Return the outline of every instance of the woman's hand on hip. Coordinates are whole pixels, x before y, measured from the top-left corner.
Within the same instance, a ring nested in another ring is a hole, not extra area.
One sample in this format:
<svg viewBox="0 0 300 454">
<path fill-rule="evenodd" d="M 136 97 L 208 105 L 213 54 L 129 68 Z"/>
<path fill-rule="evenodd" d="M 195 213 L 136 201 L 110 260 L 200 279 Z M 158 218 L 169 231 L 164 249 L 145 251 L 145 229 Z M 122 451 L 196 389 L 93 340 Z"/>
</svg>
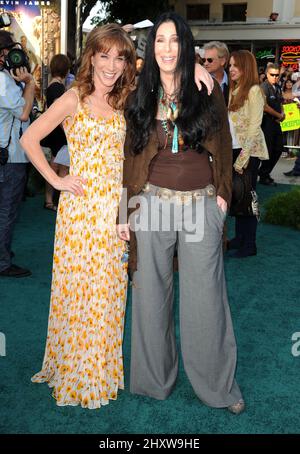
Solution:
<svg viewBox="0 0 300 454">
<path fill-rule="evenodd" d="M 70 192 L 75 195 L 78 196 L 84 196 L 85 192 L 83 187 L 87 182 L 83 177 L 77 176 L 68 175 L 62 178 L 59 178 L 58 182 L 54 185 L 53 185 L 57 190 Z"/>
<path fill-rule="evenodd" d="M 218 207 L 222 210 L 224 214 L 227 212 L 227 203 L 221 196 L 217 195 L 217 203 Z"/>
<path fill-rule="evenodd" d="M 121 240 L 128 241 L 130 240 L 130 233 L 129 224 L 118 224 L 116 227 L 117 232 L 118 236 Z"/>
</svg>

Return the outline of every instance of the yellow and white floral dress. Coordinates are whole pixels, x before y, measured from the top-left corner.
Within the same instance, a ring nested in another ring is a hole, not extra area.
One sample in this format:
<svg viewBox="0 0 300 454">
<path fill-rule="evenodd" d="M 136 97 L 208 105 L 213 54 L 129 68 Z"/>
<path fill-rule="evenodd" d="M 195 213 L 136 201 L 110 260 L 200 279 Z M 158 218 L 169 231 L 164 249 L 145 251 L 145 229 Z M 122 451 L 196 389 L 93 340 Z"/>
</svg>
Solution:
<svg viewBox="0 0 300 454">
<path fill-rule="evenodd" d="M 86 179 L 85 196 L 79 197 L 67 192 L 61 193 L 56 224 L 50 311 L 45 355 L 42 370 L 32 378 L 33 382 L 48 382 L 49 386 L 54 388 L 53 393 L 58 405 L 79 405 L 91 409 L 98 408 L 109 403 L 109 399 L 116 400 L 118 389 L 124 389 L 122 347 L 123 329 L 127 284 L 127 264 L 121 261 L 125 248 L 125 243 L 118 239 L 116 232 L 116 218 L 122 190 L 123 150 L 126 129 L 125 120 L 121 112 L 115 111 L 110 118 L 95 118 L 86 107 L 79 103 L 77 111 L 73 119 L 67 119 L 65 125 L 70 157 L 70 175 L 79 175 Z"/>
</svg>

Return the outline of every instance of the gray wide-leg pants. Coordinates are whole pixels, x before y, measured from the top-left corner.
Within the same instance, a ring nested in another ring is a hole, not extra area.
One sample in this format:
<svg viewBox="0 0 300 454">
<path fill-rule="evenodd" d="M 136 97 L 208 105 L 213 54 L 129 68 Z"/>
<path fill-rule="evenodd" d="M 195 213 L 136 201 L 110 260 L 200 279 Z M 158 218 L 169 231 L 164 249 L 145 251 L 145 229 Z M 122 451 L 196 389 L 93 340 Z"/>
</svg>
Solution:
<svg viewBox="0 0 300 454">
<path fill-rule="evenodd" d="M 140 212 L 134 216 L 133 227 L 136 231 L 138 258 L 137 269 L 133 277 L 132 300 L 132 333 L 130 387 L 131 392 L 159 399 L 166 399 L 174 387 L 178 369 L 178 355 L 176 347 L 173 306 L 174 293 L 173 286 L 173 257 L 176 244 L 178 251 L 180 298 L 180 333 L 181 347 L 185 371 L 197 396 L 206 404 L 213 407 L 226 407 L 235 403 L 242 397 L 238 386 L 234 378 L 236 366 L 236 345 L 228 302 L 223 266 L 222 233 L 225 216 L 217 205 L 215 197 L 204 196 L 187 206 L 174 203 L 173 199 L 164 201 L 150 193 L 142 193 Z"/>
</svg>

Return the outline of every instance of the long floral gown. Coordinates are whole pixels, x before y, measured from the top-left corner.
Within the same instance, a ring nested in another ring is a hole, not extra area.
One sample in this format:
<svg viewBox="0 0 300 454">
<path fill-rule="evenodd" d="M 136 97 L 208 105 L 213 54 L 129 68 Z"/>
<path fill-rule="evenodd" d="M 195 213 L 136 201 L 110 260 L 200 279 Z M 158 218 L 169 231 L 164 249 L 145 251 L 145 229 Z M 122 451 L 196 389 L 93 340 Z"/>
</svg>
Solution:
<svg viewBox="0 0 300 454">
<path fill-rule="evenodd" d="M 122 259 L 126 244 L 117 238 L 116 231 L 116 218 L 122 190 L 123 150 L 126 129 L 125 120 L 121 112 L 115 111 L 110 118 L 96 117 L 91 114 L 87 107 L 80 104 L 73 119 L 67 119 L 65 126 L 70 156 L 70 174 L 83 176 L 87 181 L 85 188 L 85 196 L 75 196 L 68 192 L 61 193 L 57 216 L 53 265 L 50 311 L 45 355 L 42 370 L 31 378 L 33 382 L 48 382 L 58 405 L 79 405 L 91 409 L 98 408 L 117 398 L 118 389 L 124 389 L 122 347 L 123 329 L 127 284 L 127 265 Z"/>
</svg>

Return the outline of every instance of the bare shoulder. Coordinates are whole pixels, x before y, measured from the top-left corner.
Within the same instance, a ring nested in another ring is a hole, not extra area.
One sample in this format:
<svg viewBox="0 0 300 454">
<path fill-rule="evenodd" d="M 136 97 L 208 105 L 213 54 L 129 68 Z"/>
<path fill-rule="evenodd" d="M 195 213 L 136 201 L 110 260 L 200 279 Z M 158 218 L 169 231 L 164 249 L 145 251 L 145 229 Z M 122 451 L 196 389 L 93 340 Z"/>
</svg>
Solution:
<svg viewBox="0 0 300 454">
<path fill-rule="evenodd" d="M 79 97 L 76 90 L 74 89 L 70 89 L 66 91 L 59 99 L 61 99 L 63 103 L 65 103 L 68 108 L 68 109 L 70 112 L 72 114 L 76 112 L 79 101 Z"/>
<path fill-rule="evenodd" d="M 51 106 L 46 112 L 60 116 L 62 118 L 73 117 L 75 114 L 77 110 L 78 102 L 78 98 L 76 94 L 73 90 L 70 89 L 61 96 L 55 100 L 55 101 Z"/>
</svg>

